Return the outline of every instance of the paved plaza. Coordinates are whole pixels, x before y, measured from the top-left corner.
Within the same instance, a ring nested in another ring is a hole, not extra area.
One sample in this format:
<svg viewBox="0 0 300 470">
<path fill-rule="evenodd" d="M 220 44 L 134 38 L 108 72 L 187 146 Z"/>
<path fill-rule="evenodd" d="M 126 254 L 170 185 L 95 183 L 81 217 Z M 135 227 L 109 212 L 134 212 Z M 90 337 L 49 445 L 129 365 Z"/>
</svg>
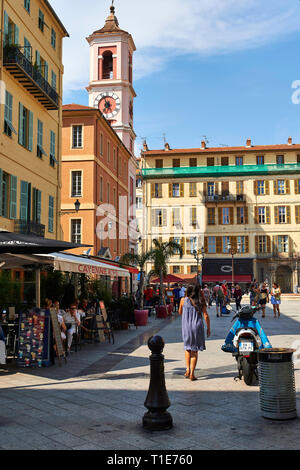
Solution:
<svg viewBox="0 0 300 470">
<path fill-rule="evenodd" d="M 300 419 L 285 421 L 267 420 L 261 416 L 258 385 L 246 386 L 243 381 L 235 381 L 236 365 L 231 355 L 222 352 L 220 348 L 230 327 L 232 315 L 216 319 L 215 306 L 209 309 L 212 327 L 212 335 L 207 341 L 207 351 L 200 353 L 196 374 L 199 380 L 192 382 L 183 378 L 185 370 L 183 345 L 181 339 L 181 319 L 177 315 L 167 319 L 158 319 L 151 317 L 146 327 L 131 328 L 127 331 L 116 331 L 116 340 L 114 345 L 108 343 L 83 346 L 82 350 L 71 354 L 66 363 L 32 371 L 1 366 L 0 373 L 0 449 L 5 450 L 72 450 L 255 450 L 292 450 L 300 448 Z M 144 403 L 149 385 L 149 349 L 147 345 L 148 338 L 156 333 L 164 338 L 165 373 L 167 390 L 171 404 L 169 411 L 173 418 L 174 425 L 171 430 L 162 432 L 149 432 L 142 429 L 142 418 L 146 410 Z M 274 347 L 292 347 L 300 337 L 300 300 L 283 300 L 281 317 L 274 320 L 272 311 L 268 307 L 265 320 L 258 317 Z M 300 349 L 295 359 L 295 376 L 297 392 L 297 410 L 300 415 Z"/>
</svg>

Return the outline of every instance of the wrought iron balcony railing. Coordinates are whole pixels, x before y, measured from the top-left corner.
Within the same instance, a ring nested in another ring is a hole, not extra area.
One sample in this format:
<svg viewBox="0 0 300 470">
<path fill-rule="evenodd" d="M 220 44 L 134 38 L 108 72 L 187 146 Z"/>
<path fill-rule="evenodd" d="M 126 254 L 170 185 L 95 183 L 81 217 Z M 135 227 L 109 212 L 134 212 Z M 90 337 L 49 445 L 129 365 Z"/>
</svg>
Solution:
<svg viewBox="0 0 300 470">
<path fill-rule="evenodd" d="M 6 68 L 30 93 L 36 97 L 38 101 L 42 103 L 45 108 L 49 110 L 57 110 L 59 107 L 59 96 L 55 89 L 53 88 L 43 76 L 39 68 L 32 64 L 32 63 L 21 51 L 18 46 L 5 46 L 3 50 L 3 64 Z"/>
<path fill-rule="evenodd" d="M 205 198 L 205 202 L 216 202 L 214 203 L 223 202 L 245 202 L 246 200 L 246 196 L 242 194 L 238 195 L 228 194 L 216 194 L 214 195 L 206 195 Z"/>
<path fill-rule="evenodd" d="M 20 220 L 15 220 L 14 226 L 14 230 L 16 233 L 29 234 L 38 236 L 43 237 L 45 236 L 45 225 L 40 224 L 32 221 Z"/>
</svg>

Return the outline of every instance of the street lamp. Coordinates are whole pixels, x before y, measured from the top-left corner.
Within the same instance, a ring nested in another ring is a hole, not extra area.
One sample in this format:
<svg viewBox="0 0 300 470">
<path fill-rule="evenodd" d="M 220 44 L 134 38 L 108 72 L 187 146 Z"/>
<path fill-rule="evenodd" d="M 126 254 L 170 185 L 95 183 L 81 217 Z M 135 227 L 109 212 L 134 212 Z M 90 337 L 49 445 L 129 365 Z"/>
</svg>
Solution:
<svg viewBox="0 0 300 470">
<path fill-rule="evenodd" d="M 198 284 L 202 284 L 202 278 L 203 264 L 203 260 L 205 252 L 204 248 L 202 246 L 201 249 L 195 250 L 193 250 L 192 254 L 193 254 L 195 259 L 197 263 L 197 281 L 200 283 Z M 200 260 L 201 262 L 201 275 L 200 274 L 199 268 Z M 201 282 L 200 281 L 200 276 L 201 276 Z"/>
<path fill-rule="evenodd" d="M 240 252 L 240 243 L 237 244 L 237 250 L 235 251 L 234 247 L 231 243 L 230 240 L 227 244 L 227 248 L 229 253 L 231 254 L 232 258 L 232 289 L 234 285 L 234 255 L 239 252 Z"/>
<path fill-rule="evenodd" d="M 74 203 L 74 210 L 72 211 L 64 211 L 64 210 L 57 212 L 60 214 L 58 215 L 62 215 L 78 213 L 80 208 L 80 201 L 77 199 Z"/>
</svg>

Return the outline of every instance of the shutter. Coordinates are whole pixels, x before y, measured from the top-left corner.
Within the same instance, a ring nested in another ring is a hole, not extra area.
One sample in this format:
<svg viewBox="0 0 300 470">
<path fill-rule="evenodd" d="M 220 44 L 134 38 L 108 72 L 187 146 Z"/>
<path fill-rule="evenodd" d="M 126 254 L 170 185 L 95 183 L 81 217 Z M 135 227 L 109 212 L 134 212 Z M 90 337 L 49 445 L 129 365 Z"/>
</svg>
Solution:
<svg viewBox="0 0 300 470">
<path fill-rule="evenodd" d="M 4 38 L 3 40 L 4 46 L 9 43 L 9 36 L 8 38 L 9 32 L 9 19 L 8 15 L 6 11 L 4 11 Z"/>
<path fill-rule="evenodd" d="M 266 206 L 265 209 L 266 224 L 270 224 L 271 223 L 271 219 L 270 208 L 269 206 Z"/>
<path fill-rule="evenodd" d="M 258 253 L 259 253 L 259 236 L 255 236 L 255 252 Z"/>
<path fill-rule="evenodd" d="M 244 206 L 244 224 L 246 224 L 246 226 L 249 222 L 248 211 L 248 207 Z"/>
<path fill-rule="evenodd" d="M 245 252 L 248 253 L 249 253 L 249 236 L 245 236 Z"/>
<path fill-rule="evenodd" d="M 40 54 L 38 50 L 36 50 L 36 65 L 40 70 L 41 65 L 41 61 Z"/>
<path fill-rule="evenodd" d="M 273 184 L 274 186 L 274 195 L 277 195 L 278 193 L 278 189 L 277 180 L 274 180 Z"/>
<path fill-rule="evenodd" d="M 270 253 L 271 251 L 271 238 L 270 236 L 266 236 L 266 245 L 267 253 Z"/>
<path fill-rule="evenodd" d="M 218 182 L 215 182 L 215 195 L 218 195 L 219 193 L 219 186 Z"/>
<path fill-rule="evenodd" d="M 151 185 L 151 198 L 154 198 L 155 196 L 155 185 L 153 182 Z"/>
<path fill-rule="evenodd" d="M 45 61 L 44 68 L 44 77 L 47 82 L 48 82 L 48 71 L 49 69 L 48 62 Z"/>
<path fill-rule="evenodd" d="M 169 183 L 169 198 L 172 198 L 172 183 Z"/>
<path fill-rule="evenodd" d="M 54 226 L 54 198 L 53 196 L 49 196 L 49 200 L 48 217 L 48 230 L 51 234 L 53 232 Z"/>
<path fill-rule="evenodd" d="M 294 180 L 294 190 L 295 194 L 299 194 L 299 180 Z"/>
<path fill-rule="evenodd" d="M 3 171 L 0 167 L 0 216 L 3 216 L 2 211 L 2 198 L 3 192 L 2 188 L 3 182 Z"/>
<path fill-rule="evenodd" d="M 277 205 L 276 207 L 275 205 L 274 210 L 275 224 L 278 224 L 279 222 L 279 209 Z"/>
<path fill-rule="evenodd" d="M 189 254 L 191 254 L 191 239 L 192 238 L 188 237 L 186 239 L 186 252 L 187 256 Z"/>
<path fill-rule="evenodd" d="M 19 104 L 19 138 L 18 140 L 19 144 L 23 146 L 24 144 L 24 136 L 23 119 L 23 106 L 21 102 Z"/>
<path fill-rule="evenodd" d="M 206 255 L 208 252 L 208 237 L 206 237 L 208 236 L 204 237 L 204 251 Z"/>
<path fill-rule="evenodd" d="M 300 222 L 300 206 L 295 206 L 295 218 L 296 224 L 299 224 Z"/>
<path fill-rule="evenodd" d="M 160 183 L 158 187 L 158 194 L 159 198 L 162 198 L 162 184 Z"/>
<path fill-rule="evenodd" d="M 234 209 L 235 208 L 231 207 L 229 209 L 229 215 L 230 219 L 229 222 L 232 226 L 234 223 Z"/>
<path fill-rule="evenodd" d="M 285 194 L 289 195 L 290 193 L 290 182 L 289 180 L 285 180 Z"/>
<path fill-rule="evenodd" d="M 162 212 L 162 226 L 165 226 L 163 227 L 167 226 L 167 209 L 163 209 Z"/>
<path fill-rule="evenodd" d="M 235 236 L 231 236 L 230 239 L 231 246 L 234 252 L 236 253 L 237 251 L 237 237 Z"/>
<path fill-rule="evenodd" d="M 180 197 L 184 197 L 184 183 L 180 183 Z"/>
<path fill-rule="evenodd" d="M 291 224 L 291 208 L 290 206 L 286 206 L 286 212 L 287 218 L 286 222 L 287 224 Z"/>
<path fill-rule="evenodd" d="M 265 182 L 265 194 L 268 195 L 270 194 L 269 182 L 267 179 Z"/>
<path fill-rule="evenodd" d="M 27 221 L 28 213 L 28 183 L 24 181 L 21 181 L 21 185 L 20 202 L 20 219 L 24 221 Z"/>
<path fill-rule="evenodd" d="M 182 264 L 180 267 L 180 273 L 183 274 L 184 274 L 184 267 Z"/>
<path fill-rule="evenodd" d="M 255 224 L 258 224 L 259 222 L 259 209 L 256 205 L 255 207 L 254 214 L 255 221 L 254 219 Z"/>
<path fill-rule="evenodd" d="M 258 184 L 256 180 L 253 182 L 254 187 L 253 190 L 255 195 L 259 194 L 258 193 Z"/>
<path fill-rule="evenodd" d="M 36 219 L 37 223 L 41 224 L 41 191 L 37 190 L 36 191 Z"/>
<path fill-rule="evenodd" d="M 203 195 L 206 196 L 207 194 L 207 184 L 205 181 L 203 184 Z"/>
<path fill-rule="evenodd" d="M 183 255 L 185 255 L 185 237 L 182 237 L 180 243 L 182 250 Z"/>
<path fill-rule="evenodd" d="M 19 45 L 19 29 L 17 25 L 15 23 L 14 28 L 14 43 L 15 45 Z"/>
<path fill-rule="evenodd" d="M 10 219 L 16 219 L 17 215 L 17 177 L 12 175 L 10 177 Z"/>
<path fill-rule="evenodd" d="M 216 253 L 222 253 L 222 237 L 218 236 L 216 238 Z"/>
<path fill-rule="evenodd" d="M 151 222 L 151 226 L 154 227 L 156 226 L 156 220 L 155 213 L 155 209 L 152 209 L 151 214 L 151 220 L 152 218 Z"/>
<path fill-rule="evenodd" d="M 28 150 L 32 151 L 33 147 L 33 114 L 30 110 L 29 112 L 28 135 Z"/>
<path fill-rule="evenodd" d="M 218 224 L 221 225 L 222 225 L 223 221 L 222 220 L 222 209 L 220 206 L 218 209 Z"/>
</svg>

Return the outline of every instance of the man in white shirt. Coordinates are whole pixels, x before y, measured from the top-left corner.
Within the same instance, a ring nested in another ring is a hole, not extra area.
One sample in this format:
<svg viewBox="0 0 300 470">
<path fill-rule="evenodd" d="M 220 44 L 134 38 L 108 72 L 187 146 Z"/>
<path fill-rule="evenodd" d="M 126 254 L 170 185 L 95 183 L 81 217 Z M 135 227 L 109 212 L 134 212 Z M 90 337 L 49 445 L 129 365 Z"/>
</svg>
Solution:
<svg viewBox="0 0 300 470">
<path fill-rule="evenodd" d="M 180 298 L 185 297 L 186 288 L 182 285 L 180 285 L 179 298 L 182 299 Z"/>
<path fill-rule="evenodd" d="M 80 314 L 78 313 L 76 304 L 71 304 L 70 307 L 69 311 L 65 312 L 64 312 L 63 316 L 64 322 L 66 325 L 68 329 L 67 330 L 68 352 L 69 352 L 71 347 L 73 338 L 73 334 L 75 334 L 77 329 L 80 325 L 81 323 L 80 318 Z"/>
</svg>

